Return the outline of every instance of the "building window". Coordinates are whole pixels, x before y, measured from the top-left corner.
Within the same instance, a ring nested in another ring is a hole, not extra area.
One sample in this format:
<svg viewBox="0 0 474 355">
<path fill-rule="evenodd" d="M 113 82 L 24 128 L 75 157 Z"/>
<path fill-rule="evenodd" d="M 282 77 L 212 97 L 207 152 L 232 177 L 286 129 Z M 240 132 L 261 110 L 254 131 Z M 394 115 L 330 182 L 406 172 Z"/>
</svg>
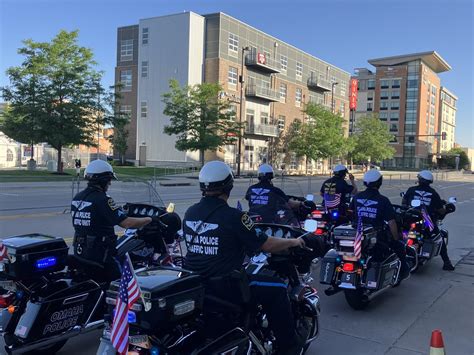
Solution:
<svg viewBox="0 0 474 355">
<path fill-rule="evenodd" d="M 269 116 L 268 112 L 261 112 L 260 115 L 260 121 L 262 125 L 268 125 L 269 123 Z"/>
<path fill-rule="evenodd" d="M 228 83 L 231 85 L 236 86 L 238 81 L 238 69 L 234 67 L 229 67 L 228 74 Z"/>
<path fill-rule="evenodd" d="M 343 118 L 345 114 L 345 104 L 346 103 L 342 102 L 340 104 L 340 114 Z"/>
<path fill-rule="evenodd" d="M 144 78 L 148 77 L 148 61 L 142 61 L 141 72 L 141 77 Z"/>
<path fill-rule="evenodd" d="M 400 88 L 400 81 L 401 83 L 400 79 L 393 79 L 392 82 L 392 88 Z"/>
<path fill-rule="evenodd" d="M 128 69 L 129 70 L 122 70 L 120 73 L 120 79 L 121 87 L 121 91 L 131 91 L 132 83 L 132 70 Z"/>
<path fill-rule="evenodd" d="M 405 124 L 405 132 L 415 132 L 416 130 L 416 124 Z"/>
<path fill-rule="evenodd" d="M 283 83 L 281 83 L 280 86 L 280 101 L 282 102 L 286 102 L 287 92 L 287 85 Z"/>
<path fill-rule="evenodd" d="M 399 119 L 399 112 L 390 112 L 390 120 L 393 121 L 398 121 Z"/>
<path fill-rule="evenodd" d="M 120 61 L 131 61 L 133 58 L 133 39 L 128 39 L 130 40 L 122 40 L 120 43 Z"/>
<path fill-rule="evenodd" d="M 382 90 L 380 93 L 380 99 L 387 99 L 389 98 L 389 94 L 387 90 Z"/>
<path fill-rule="evenodd" d="M 409 79 L 407 83 L 407 87 L 410 88 L 418 88 L 418 79 Z"/>
<path fill-rule="evenodd" d="M 286 72 L 287 70 L 288 58 L 286 56 L 282 55 L 280 55 L 280 67 L 281 71 Z"/>
<path fill-rule="evenodd" d="M 435 105 L 436 101 L 436 100 L 435 96 L 431 96 L 431 104 L 434 105 Z"/>
<path fill-rule="evenodd" d="M 368 90 L 372 90 L 375 89 L 375 80 L 373 79 L 369 79 L 367 83 L 367 88 Z"/>
<path fill-rule="evenodd" d="M 432 95 L 435 95 L 436 97 L 437 89 L 436 87 L 432 85 L 431 87 L 431 91 Z"/>
<path fill-rule="evenodd" d="M 279 115 L 278 118 L 278 122 L 277 124 L 279 131 L 283 131 L 285 129 L 285 125 L 286 117 L 283 115 Z"/>
<path fill-rule="evenodd" d="M 300 107 L 302 100 L 302 89 L 300 88 L 296 88 L 295 103 L 296 106 L 299 107 Z"/>
<path fill-rule="evenodd" d="M 382 89 L 390 88 L 389 87 L 390 80 L 380 80 L 380 85 Z"/>
<path fill-rule="evenodd" d="M 383 121 L 387 121 L 388 115 L 388 113 L 386 112 L 380 112 L 379 115 L 380 120 Z"/>
<path fill-rule="evenodd" d="M 303 72 L 303 64 L 298 62 L 296 64 L 296 78 L 300 80 L 301 80 Z"/>
<path fill-rule="evenodd" d="M 408 136 L 408 143 L 415 143 L 415 137 L 413 136 Z"/>
<path fill-rule="evenodd" d="M 120 108 L 119 112 L 123 115 L 130 116 L 131 114 L 131 105 L 121 105 Z"/>
<path fill-rule="evenodd" d="M 346 94 L 346 90 L 347 86 L 346 82 L 343 82 L 339 83 L 340 90 L 340 94 L 341 96 L 345 96 Z"/>
<path fill-rule="evenodd" d="M 367 101 L 373 101 L 373 99 L 374 93 L 372 92 L 368 92 L 367 95 Z"/>
<path fill-rule="evenodd" d="M 397 132 L 398 130 L 398 124 L 396 123 L 390 123 L 390 132 Z"/>
<path fill-rule="evenodd" d="M 14 160 L 14 156 L 12 150 L 8 148 L 7 150 L 6 157 L 6 161 L 8 162 L 12 162 Z"/>
<path fill-rule="evenodd" d="M 399 109 L 399 105 L 400 105 L 398 100 L 396 101 L 391 101 L 390 108 L 393 110 L 397 110 Z"/>
<path fill-rule="evenodd" d="M 407 93 L 407 99 L 416 99 L 418 96 L 418 90 L 408 90 Z"/>
<path fill-rule="evenodd" d="M 141 101 L 140 113 L 140 117 L 143 118 L 147 118 L 148 112 L 147 106 L 147 102 L 145 101 Z"/>
<path fill-rule="evenodd" d="M 380 110 L 388 110 L 388 102 L 386 101 L 381 101 L 380 104 Z"/>
<path fill-rule="evenodd" d="M 239 38 L 238 36 L 231 33 L 229 33 L 228 43 L 228 47 L 229 51 L 236 53 L 238 52 L 239 42 Z"/>
<path fill-rule="evenodd" d="M 373 109 L 373 104 L 372 102 L 368 102 L 367 105 L 367 111 L 372 111 Z"/>
<path fill-rule="evenodd" d="M 408 110 L 416 110 L 417 108 L 417 102 L 415 101 L 408 101 L 406 104 L 407 111 Z"/>
<path fill-rule="evenodd" d="M 147 28 L 142 28 L 142 45 L 146 45 L 148 44 L 149 36 L 149 29 Z"/>
<path fill-rule="evenodd" d="M 399 99 L 400 97 L 400 90 L 393 90 L 391 93 L 391 98 L 394 99 Z"/>
<path fill-rule="evenodd" d="M 358 85 L 357 89 L 361 91 L 363 91 L 367 90 L 367 80 L 358 80 Z"/>
</svg>

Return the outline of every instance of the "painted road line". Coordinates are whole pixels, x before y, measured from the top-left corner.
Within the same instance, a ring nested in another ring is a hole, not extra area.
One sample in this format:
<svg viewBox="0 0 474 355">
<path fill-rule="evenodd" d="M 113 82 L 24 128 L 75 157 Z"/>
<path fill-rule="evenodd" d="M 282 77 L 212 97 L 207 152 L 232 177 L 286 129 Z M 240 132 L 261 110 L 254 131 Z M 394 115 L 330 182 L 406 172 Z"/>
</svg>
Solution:
<svg viewBox="0 0 474 355">
<path fill-rule="evenodd" d="M 33 218 L 52 217 L 62 215 L 65 213 L 61 212 L 50 212 L 48 213 L 26 214 L 22 214 L 10 215 L 0 216 L 0 220 L 13 220 L 21 218 Z"/>
</svg>

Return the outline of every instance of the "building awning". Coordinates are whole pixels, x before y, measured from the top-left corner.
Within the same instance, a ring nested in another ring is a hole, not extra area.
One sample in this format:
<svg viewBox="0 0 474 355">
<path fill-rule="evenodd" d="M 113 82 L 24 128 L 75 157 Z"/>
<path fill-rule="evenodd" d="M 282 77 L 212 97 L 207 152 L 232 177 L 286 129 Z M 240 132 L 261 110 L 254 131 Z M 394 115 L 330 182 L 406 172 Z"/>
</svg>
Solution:
<svg viewBox="0 0 474 355">
<path fill-rule="evenodd" d="M 451 70 L 451 66 L 435 51 L 430 51 L 418 53 L 395 56 L 373 59 L 368 60 L 369 63 L 375 67 L 393 66 L 406 63 L 411 61 L 420 60 L 420 59 L 431 68 L 434 72 L 439 73 Z"/>
</svg>

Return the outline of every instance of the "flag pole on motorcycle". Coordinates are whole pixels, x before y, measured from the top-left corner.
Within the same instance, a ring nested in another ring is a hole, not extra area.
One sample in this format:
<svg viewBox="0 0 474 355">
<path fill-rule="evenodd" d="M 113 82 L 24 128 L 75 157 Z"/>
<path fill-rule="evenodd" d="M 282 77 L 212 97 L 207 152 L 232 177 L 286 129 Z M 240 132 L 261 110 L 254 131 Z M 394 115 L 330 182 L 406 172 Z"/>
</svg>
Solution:
<svg viewBox="0 0 474 355">
<path fill-rule="evenodd" d="M 112 344 L 119 354 L 123 355 L 128 352 L 129 336 L 129 311 L 137 301 L 141 298 L 147 312 L 151 308 L 150 305 L 145 302 L 139 285 L 128 253 L 126 252 L 122 269 L 122 273 L 113 321 L 112 327 L 111 338 Z"/>
</svg>

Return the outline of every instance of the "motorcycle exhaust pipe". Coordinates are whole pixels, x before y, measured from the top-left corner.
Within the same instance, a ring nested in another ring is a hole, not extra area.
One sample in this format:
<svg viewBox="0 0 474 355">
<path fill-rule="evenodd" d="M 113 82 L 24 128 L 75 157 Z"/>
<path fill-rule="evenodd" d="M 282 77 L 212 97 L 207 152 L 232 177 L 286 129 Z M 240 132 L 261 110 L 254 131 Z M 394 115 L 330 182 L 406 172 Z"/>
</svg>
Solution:
<svg viewBox="0 0 474 355">
<path fill-rule="evenodd" d="M 368 302 L 375 298 L 376 297 L 383 293 L 390 288 L 391 288 L 391 285 L 386 286 L 386 287 L 374 292 L 367 295 L 366 294 L 362 296 L 362 298 L 364 302 Z"/>
<path fill-rule="evenodd" d="M 324 292 L 327 296 L 331 296 L 343 290 L 337 287 L 330 287 L 326 289 L 325 288 Z"/>
</svg>

